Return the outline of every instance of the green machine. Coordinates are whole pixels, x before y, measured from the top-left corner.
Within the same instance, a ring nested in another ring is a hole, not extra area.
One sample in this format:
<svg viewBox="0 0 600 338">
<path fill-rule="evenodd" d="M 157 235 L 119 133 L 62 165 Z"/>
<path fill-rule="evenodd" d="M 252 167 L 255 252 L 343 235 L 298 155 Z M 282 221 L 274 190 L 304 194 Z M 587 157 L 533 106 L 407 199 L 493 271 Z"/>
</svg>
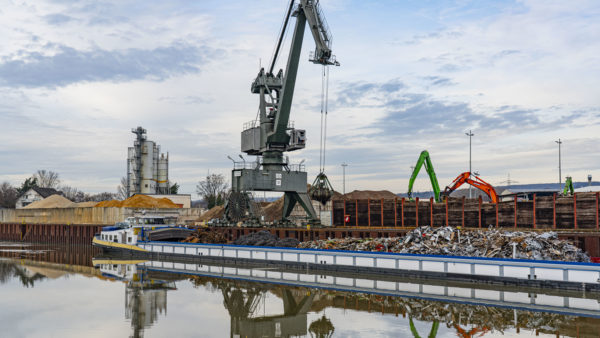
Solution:
<svg viewBox="0 0 600 338">
<path fill-rule="evenodd" d="M 441 202 L 440 193 L 440 189 L 439 185 L 431 160 L 430 156 L 427 150 L 423 150 L 420 155 L 418 160 L 415 166 L 409 181 L 408 191 L 408 195 L 409 199 L 412 199 L 412 191 L 414 183 L 422 166 L 424 166 L 426 171 L 429 176 L 432 186 L 434 194 L 434 198 L 436 202 Z"/>
<path fill-rule="evenodd" d="M 574 193 L 574 188 L 571 176 L 567 176 L 566 179 L 565 184 L 562 195 L 565 196 L 573 195 Z"/>
</svg>

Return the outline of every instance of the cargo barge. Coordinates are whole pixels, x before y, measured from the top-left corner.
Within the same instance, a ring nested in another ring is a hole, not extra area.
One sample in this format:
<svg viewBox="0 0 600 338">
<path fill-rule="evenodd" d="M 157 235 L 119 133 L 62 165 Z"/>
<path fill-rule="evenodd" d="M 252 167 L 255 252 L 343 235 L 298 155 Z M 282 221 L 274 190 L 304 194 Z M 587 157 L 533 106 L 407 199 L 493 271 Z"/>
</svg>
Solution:
<svg viewBox="0 0 600 338">
<path fill-rule="evenodd" d="M 600 264 L 590 263 L 471 257 L 453 256 L 443 256 L 355 251 L 244 246 L 237 245 L 182 243 L 137 240 L 137 236 L 127 237 L 126 242 L 107 238 L 105 232 L 94 237 L 93 244 L 107 252 L 111 252 L 122 257 L 139 258 L 154 260 L 176 260 L 185 263 L 197 264 L 203 262 L 228 262 L 245 267 L 258 266 L 269 266 L 314 271 L 331 271 L 375 274 L 459 281 L 465 282 L 488 283 L 569 289 L 600 291 Z"/>
</svg>

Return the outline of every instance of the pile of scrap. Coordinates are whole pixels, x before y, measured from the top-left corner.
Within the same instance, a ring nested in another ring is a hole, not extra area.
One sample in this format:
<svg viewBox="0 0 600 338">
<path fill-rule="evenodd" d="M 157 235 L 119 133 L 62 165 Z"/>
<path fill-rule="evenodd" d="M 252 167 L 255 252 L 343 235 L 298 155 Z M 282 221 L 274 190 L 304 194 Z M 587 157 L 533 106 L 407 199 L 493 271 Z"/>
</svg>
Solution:
<svg viewBox="0 0 600 338">
<path fill-rule="evenodd" d="M 222 233 L 201 228 L 181 242 L 192 243 L 197 243 L 218 244 L 224 244 L 228 242 L 227 238 L 222 234 Z"/>
<path fill-rule="evenodd" d="M 155 198 L 145 195 L 137 194 L 122 201 L 118 200 L 113 200 L 103 201 L 96 204 L 95 207 L 107 207 L 130 208 L 179 208 L 179 206 L 167 198 Z"/>
<path fill-rule="evenodd" d="M 422 227 L 412 230 L 403 237 L 370 239 L 359 239 L 353 238 L 321 240 L 300 243 L 298 247 L 305 248 L 346 250 L 361 251 L 378 251 L 415 254 L 500 258 L 513 258 L 513 247 L 515 252 L 514 258 L 521 259 L 589 262 L 590 258 L 584 251 L 574 246 L 572 242 L 558 239 L 557 232 L 536 233 L 532 232 L 515 232 L 498 230 L 476 231 L 463 231 L 450 227 L 433 228 L 429 227 Z"/>
<path fill-rule="evenodd" d="M 261 231 L 242 236 L 237 239 L 232 243 L 236 245 L 257 246 L 282 247 L 296 247 L 300 244 L 298 240 L 293 238 L 285 238 L 281 239 L 276 236 L 265 230 Z"/>
</svg>

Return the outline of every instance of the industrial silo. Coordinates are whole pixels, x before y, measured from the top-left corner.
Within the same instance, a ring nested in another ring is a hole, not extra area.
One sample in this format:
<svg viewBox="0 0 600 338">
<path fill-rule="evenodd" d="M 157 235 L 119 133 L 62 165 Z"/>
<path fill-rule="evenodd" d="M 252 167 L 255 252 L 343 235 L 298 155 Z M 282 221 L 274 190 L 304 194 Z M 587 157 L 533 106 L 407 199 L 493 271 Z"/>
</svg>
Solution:
<svg viewBox="0 0 600 338">
<path fill-rule="evenodd" d="M 158 185 L 158 194 L 169 194 L 168 168 L 168 155 L 161 154 L 160 158 L 158 161 L 158 177 L 157 181 Z"/>
<path fill-rule="evenodd" d="M 141 187 L 140 192 L 143 194 L 154 194 L 156 191 L 154 176 L 154 157 L 155 143 L 152 141 L 144 141 L 142 145 L 141 160 Z"/>
</svg>

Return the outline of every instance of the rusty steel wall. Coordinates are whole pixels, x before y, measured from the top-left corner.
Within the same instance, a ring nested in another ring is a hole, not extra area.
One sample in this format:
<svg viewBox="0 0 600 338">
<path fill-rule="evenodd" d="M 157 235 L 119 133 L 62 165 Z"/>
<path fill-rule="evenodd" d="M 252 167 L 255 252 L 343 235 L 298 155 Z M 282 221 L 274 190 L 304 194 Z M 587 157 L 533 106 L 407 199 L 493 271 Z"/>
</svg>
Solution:
<svg viewBox="0 0 600 338">
<path fill-rule="evenodd" d="M 449 226 L 475 228 L 486 228 L 490 226 L 501 228 L 511 227 L 517 229 L 566 229 L 599 231 L 600 227 L 599 214 L 599 193 L 579 193 L 569 197 L 555 196 L 534 197 L 532 201 L 508 201 L 495 204 L 482 201 L 481 196 L 477 199 L 455 198 L 449 198 L 440 203 L 434 203 L 433 199 L 425 200 L 409 200 L 402 198 L 383 200 L 368 199 L 360 200 L 333 200 L 333 225 L 337 227 L 384 227 Z"/>
<path fill-rule="evenodd" d="M 91 244 L 93 236 L 101 231 L 102 225 L 55 224 L 0 223 L 0 240 L 21 242 L 38 243 L 75 244 Z"/>
</svg>

